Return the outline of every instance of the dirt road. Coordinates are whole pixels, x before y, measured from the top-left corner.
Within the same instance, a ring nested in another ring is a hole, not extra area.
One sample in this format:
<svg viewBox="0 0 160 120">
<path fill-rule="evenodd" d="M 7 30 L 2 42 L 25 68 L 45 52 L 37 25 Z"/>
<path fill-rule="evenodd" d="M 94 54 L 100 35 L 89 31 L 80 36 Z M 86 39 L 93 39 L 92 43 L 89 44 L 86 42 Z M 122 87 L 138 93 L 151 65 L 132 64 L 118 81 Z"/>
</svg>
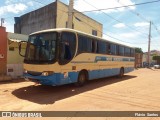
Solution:
<svg viewBox="0 0 160 120">
<path fill-rule="evenodd" d="M 73 85 L 68 85 L 55 87 L 49 86 L 35 86 L 34 83 L 30 82 L 9 83 L 5 84 L 0 84 L 0 111 L 160 111 L 160 70 L 156 69 L 157 70 L 151 69 L 140 69 L 125 75 L 123 78 L 119 78 L 115 77 L 101 79 L 88 82 L 85 86 L 78 88 Z"/>
</svg>

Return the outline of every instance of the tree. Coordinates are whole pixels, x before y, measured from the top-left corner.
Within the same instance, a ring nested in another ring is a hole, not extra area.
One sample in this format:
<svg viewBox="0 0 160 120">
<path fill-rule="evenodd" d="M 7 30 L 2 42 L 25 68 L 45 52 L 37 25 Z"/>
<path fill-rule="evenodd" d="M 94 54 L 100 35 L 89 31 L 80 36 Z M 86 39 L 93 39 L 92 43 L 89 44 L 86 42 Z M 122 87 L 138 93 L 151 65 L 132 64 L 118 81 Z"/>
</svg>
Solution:
<svg viewBox="0 0 160 120">
<path fill-rule="evenodd" d="M 141 48 L 135 48 L 135 53 L 143 53 L 143 52 Z"/>
</svg>

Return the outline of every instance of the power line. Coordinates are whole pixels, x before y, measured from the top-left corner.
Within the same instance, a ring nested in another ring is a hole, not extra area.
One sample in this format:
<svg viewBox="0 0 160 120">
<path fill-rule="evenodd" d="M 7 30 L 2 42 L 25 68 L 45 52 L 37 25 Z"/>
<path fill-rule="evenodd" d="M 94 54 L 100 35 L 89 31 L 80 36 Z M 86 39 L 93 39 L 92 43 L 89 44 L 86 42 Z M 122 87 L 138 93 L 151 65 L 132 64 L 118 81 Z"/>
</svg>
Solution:
<svg viewBox="0 0 160 120">
<path fill-rule="evenodd" d="M 132 42 L 134 43 L 129 42 L 129 43 L 134 44 L 148 44 L 147 41 L 145 42 L 140 43 L 142 42 Z M 114 33 L 110 31 L 110 33 L 115 34 L 117 33 Z M 118 35 L 116 35 L 120 37 L 122 36 Z"/>
<path fill-rule="evenodd" d="M 100 32 L 110 37 L 119 41 L 125 42 L 126 41 L 121 40 L 109 35 L 104 33 L 102 31 Z M 45 5 L 47 4 L 43 4 L 42 2 L 36 0 L 32 0 L 34 1 L 44 5 Z M 125 43 L 129 43 L 132 44 L 134 43 L 128 42 Z M 60 11 L 67 12 L 63 10 L 62 10 Z M 142 43 L 140 44 L 144 44 L 146 43 Z M 113 16 L 112 19 L 114 19 Z M 120 22 L 122 21 L 117 21 Z M 96 9 L 97 9 L 97 8 L 96 7 Z M 115 20 L 116 20 L 116 19 L 115 18 Z M 92 27 L 93 27 L 93 26 L 92 25 Z M 159 1 L 160 1 L 160 0 L 159 0 Z"/>
<path fill-rule="evenodd" d="M 157 32 L 158 33 L 160 34 L 160 32 L 154 23 L 152 21 L 152 24 Z"/>
<path fill-rule="evenodd" d="M 130 12 L 137 16 L 146 21 L 146 22 L 149 22 L 150 21 L 141 15 L 141 14 L 129 9 Z M 160 2 L 160 0 L 157 1 L 151 1 L 151 2 L 139 3 L 139 4 L 136 4 L 132 6 L 135 6 L 135 5 L 149 4 L 149 3 Z M 152 23 L 157 32 L 160 34 L 160 32 L 157 27 L 155 26 L 155 24 L 152 22 Z M 131 5 L 127 5 L 127 6 L 121 6 L 121 7 L 126 7 L 129 8 Z M 117 7 L 114 7 L 114 8 L 108 8 L 108 9 L 117 9 Z M 91 5 L 93 8 L 94 6 L 85 1 L 87 4 Z M 121 21 L 118 21 L 116 20 L 117 22 L 121 22 Z M 121 3 L 122 5 L 125 5 Z M 98 10 L 101 11 L 101 9 Z M 120 7 L 118 7 L 119 9 Z M 119 2 L 120 3 L 120 2 Z M 97 9 L 97 8 L 96 8 Z M 95 10 L 94 11 L 95 11 Z M 85 12 L 85 11 L 84 11 Z M 107 14 L 108 15 L 108 14 Z M 115 20 L 115 19 L 114 19 Z M 130 26 L 129 26 L 130 27 Z M 138 31 L 138 30 L 137 30 Z M 146 33 L 145 33 L 146 34 Z M 148 34 L 147 34 L 148 35 Z M 152 37 L 152 36 L 151 36 Z"/>
<path fill-rule="evenodd" d="M 130 9 L 129 10 L 131 13 L 146 21 L 146 22 L 149 22 L 149 20 L 147 19 L 139 13 L 138 13 Z M 160 34 L 160 32 L 154 23 L 152 22 L 152 24 L 158 33 Z M 125 5 L 121 3 L 122 5 Z M 129 8 L 128 6 L 127 8 Z M 120 3 L 120 2 L 119 2 Z"/>
<path fill-rule="evenodd" d="M 128 7 L 142 5 L 149 4 L 153 3 L 160 2 L 160 0 L 156 0 L 158 1 L 153 1 L 141 3 L 138 3 L 133 5 L 129 5 L 118 7 L 109 8 L 101 9 L 94 10 L 82 11 L 84 13 L 85 12 L 89 12 L 100 11 L 114 9 L 123 8 Z"/>
<path fill-rule="evenodd" d="M 114 9 L 126 7 L 129 8 L 131 6 L 140 5 L 147 4 L 151 3 L 160 2 L 160 0 L 156 1 L 154 1 L 142 3 L 139 3 L 137 4 L 124 6 L 111 8 L 106 8 L 109 9 Z M 134 11 L 129 9 L 129 11 L 142 19 L 148 22 L 150 21 L 148 20 L 140 14 Z M 105 10 L 103 9 L 99 9 L 89 3 L 84 0 L 84 2 L 85 2 L 91 6 L 97 9 L 98 10 L 90 10 L 93 11 L 99 11 L 103 12 L 100 10 Z M 118 22 L 122 23 L 124 23 L 120 21 L 107 14 L 104 12 L 103 13 L 105 14 L 109 17 L 113 19 Z M 155 24 L 152 23 L 154 27 L 157 31 L 160 35 L 160 32 L 155 25 Z M 148 34 L 138 31 L 140 30 L 135 29 L 137 31 L 143 34 L 146 34 L 148 37 Z M 133 28 L 128 25 L 125 25 L 128 27 L 132 29 L 133 29 L 135 28 Z M 85 12 L 87 11 L 82 11 Z M 87 12 L 89 12 L 88 10 Z"/>
<path fill-rule="evenodd" d="M 83 21 L 78 18 L 80 21 L 93 28 L 94 29 L 95 29 L 99 32 L 109 37 L 122 42 L 132 44 L 140 44 L 138 43 L 133 43 L 124 41 L 112 36 L 101 31 L 96 29 L 96 28 L 86 22 Z M 77 18 L 74 14 L 75 19 L 77 19 Z"/>
<path fill-rule="evenodd" d="M 148 20 L 140 14 L 134 11 L 129 9 L 129 11 L 139 17 L 147 22 L 149 22 L 149 20 Z M 156 1 L 154 1 L 142 3 L 136 4 L 133 6 L 138 5 L 147 4 L 156 2 L 160 2 L 160 0 Z M 160 32 L 157 27 L 156 27 L 154 23 L 152 23 L 157 32 L 160 34 Z M 125 6 L 120 6 L 122 7 L 127 7 L 128 8 L 132 5 L 129 5 Z M 85 1 L 85 2 L 93 7 L 94 7 L 94 6 Z M 117 9 L 117 7 L 114 7 L 113 9 Z M 117 20 L 115 21 L 120 22 L 122 21 L 117 21 Z M 108 9 L 112 9 L 112 8 L 108 8 Z M 98 10 L 101 11 L 101 9 Z M 145 32 L 144 34 L 146 34 Z M 120 3 L 120 2 L 119 1 L 119 3 Z M 122 5 L 123 5 L 123 4 L 122 3 Z M 119 7 L 118 6 L 118 8 L 119 8 Z M 96 9 L 97 9 L 97 8 L 96 7 Z M 94 11 L 95 11 L 95 10 L 94 9 Z M 107 13 L 107 15 L 108 15 L 108 14 Z M 110 17 L 111 17 L 111 16 L 110 15 Z M 113 18 L 113 17 L 112 16 L 112 18 Z M 114 18 L 114 20 L 115 20 L 115 19 Z M 129 25 L 129 27 L 130 27 L 130 26 Z M 137 29 L 137 31 L 138 31 L 138 30 Z M 141 33 L 142 33 L 142 32 L 141 31 Z M 148 35 L 148 34 L 147 33 L 147 35 Z"/>
<path fill-rule="evenodd" d="M 102 32 L 103 31 L 97 30 L 99 32 L 106 35 L 112 38 L 122 42 L 125 42 L 125 41 L 119 39 L 118 38 L 113 37 L 107 34 Z M 89 24 L 81 20 L 80 21 L 91 27 L 91 28 L 96 29 L 96 28 Z M 77 17 L 74 15 L 75 19 L 77 19 Z M 127 42 L 126 42 L 127 43 Z M 129 43 L 129 42 L 128 43 Z"/>
<path fill-rule="evenodd" d="M 148 20 L 140 14 L 130 9 L 129 10 L 129 6 L 127 7 L 129 11 L 133 14 L 146 21 L 149 22 L 149 20 Z M 120 2 L 119 3 L 123 5 L 125 5 Z"/>
<path fill-rule="evenodd" d="M 130 9 L 128 8 L 130 7 L 127 7 L 129 11 L 133 14 L 146 21 L 147 22 L 149 22 L 149 20 L 144 17 L 140 14 Z M 152 24 L 157 32 L 158 33 L 160 34 L 160 32 L 154 23 L 152 21 L 151 25 Z M 153 42 L 152 45 L 150 46 L 153 46 Z M 156 49 L 158 49 L 157 46 Z M 158 42 L 157 45 L 159 44 Z M 124 5 L 123 3 L 122 5 Z M 120 2 L 119 1 L 119 3 L 120 3 Z M 151 37 L 151 36 L 150 35 L 150 37 Z M 152 41 L 153 41 L 153 40 L 152 39 Z M 155 40 L 154 41 L 155 43 Z M 154 47 L 155 47 L 155 46 L 154 45 Z"/>
<path fill-rule="evenodd" d="M 142 19 L 148 22 L 148 20 L 140 15 L 139 13 L 133 12 L 130 10 L 132 13 L 138 16 Z M 154 24 L 152 23 L 157 31 L 159 34 L 160 32 Z M 84 0 L 86 3 L 97 9 L 96 7 L 90 4 Z M 146 43 L 137 43 L 140 44 L 148 44 Z M 122 22 L 118 20 L 118 22 L 121 22 L 122 24 Z M 129 27 L 131 26 L 125 25 Z M 127 7 L 129 7 L 128 5 Z M 136 31 L 138 31 L 137 29 Z M 104 12 L 103 11 L 103 13 L 104 13 Z M 105 14 L 106 14 L 106 13 L 105 12 Z M 108 17 L 108 14 L 107 15 Z M 114 18 L 114 20 L 115 20 L 115 19 Z M 116 19 L 116 21 L 117 21 L 117 20 Z M 141 33 L 142 33 L 142 32 L 141 31 Z M 147 35 L 148 37 L 148 34 Z M 151 35 L 150 36 L 151 38 Z"/>
<path fill-rule="evenodd" d="M 126 24 L 125 25 L 129 28 L 142 34 L 145 34 L 145 38 L 147 36 L 148 38 L 148 34 L 142 32 L 134 28 L 133 28 L 130 26 Z M 116 21 L 120 23 L 123 23 L 124 24 L 122 21 L 118 20 L 110 15 L 109 15 L 106 13 L 102 11 L 101 10 L 100 8 L 99 11 L 100 11 L 106 15 L 106 16 L 110 17 L 110 18 L 115 20 Z M 83 1 L 85 2 L 96 9 L 98 9 L 98 8 L 89 3 L 84 0 Z M 82 13 L 84 12 L 79 12 Z M 159 1 L 160 1 L 160 0 L 159 0 Z"/>
</svg>

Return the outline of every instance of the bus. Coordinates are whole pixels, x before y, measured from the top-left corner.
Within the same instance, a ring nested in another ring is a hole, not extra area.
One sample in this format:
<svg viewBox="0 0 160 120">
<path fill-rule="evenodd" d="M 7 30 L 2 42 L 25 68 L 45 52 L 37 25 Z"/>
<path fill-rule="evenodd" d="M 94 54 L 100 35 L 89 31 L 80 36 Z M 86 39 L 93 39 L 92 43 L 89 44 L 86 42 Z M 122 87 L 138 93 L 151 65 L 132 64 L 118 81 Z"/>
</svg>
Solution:
<svg viewBox="0 0 160 120">
<path fill-rule="evenodd" d="M 27 43 L 26 49 L 24 57 L 24 78 L 31 81 L 38 83 L 42 85 L 47 85 L 56 86 L 73 83 L 78 86 L 82 86 L 88 80 L 92 80 L 107 77 L 113 76 L 117 76 L 122 77 L 126 73 L 130 72 L 134 70 L 135 52 L 135 47 L 128 46 L 114 42 L 81 32 L 76 30 L 65 28 L 60 28 L 58 29 L 50 29 L 37 32 L 30 34 Z M 21 52 L 21 42 L 19 46 L 19 51 Z"/>
</svg>

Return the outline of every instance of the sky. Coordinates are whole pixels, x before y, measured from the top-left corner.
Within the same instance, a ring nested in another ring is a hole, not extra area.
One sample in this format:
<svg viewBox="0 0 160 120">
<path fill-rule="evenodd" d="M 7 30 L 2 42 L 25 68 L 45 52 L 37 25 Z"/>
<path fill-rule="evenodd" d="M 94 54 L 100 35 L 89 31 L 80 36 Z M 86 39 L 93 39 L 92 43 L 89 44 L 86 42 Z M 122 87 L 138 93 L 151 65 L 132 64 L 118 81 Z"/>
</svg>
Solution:
<svg viewBox="0 0 160 120">
<path fill-rule="evenodd" d="M 141 48 L 144 52 L 148 51 L 148 44 L 149 26 L 150 26 L 149 22 L 151 21 L 151 50 L 160 50 L 160 12 L 159 14 L 160 8 L 160 0 L 105 0 L 74 0 L 74 8 L 99 22 L 103 25 L 103 38 L 111 40 L 115 42 L 121 43 L 132 46 Z M 3 26 L 5 26 L 7 30 L 7 32 L 14 32 L 14 17 L 18 17 L 24 14 L 37 9 L 46 5 L 50 3 L 54 2 L 54 0 L 6 0 L 0 0 L 0 18 L 4 18 L 4 21 Z M 126 5 L 132 5 L 134 6 L 124 8 L 110 9 L 107 10 L 107 8 L 120 7 Z M 158 1 L 158 2 L 147 4 L 139 5 L 135 5 L 141 3 L 151 2 L 152 1 Z M 69 4 L 69 0 L 59 0 L 65 4 Z M 106 10 L 94 11 L 92 10 L 97 10 L 99 9 L 104 9 Z"/>
</svg>

